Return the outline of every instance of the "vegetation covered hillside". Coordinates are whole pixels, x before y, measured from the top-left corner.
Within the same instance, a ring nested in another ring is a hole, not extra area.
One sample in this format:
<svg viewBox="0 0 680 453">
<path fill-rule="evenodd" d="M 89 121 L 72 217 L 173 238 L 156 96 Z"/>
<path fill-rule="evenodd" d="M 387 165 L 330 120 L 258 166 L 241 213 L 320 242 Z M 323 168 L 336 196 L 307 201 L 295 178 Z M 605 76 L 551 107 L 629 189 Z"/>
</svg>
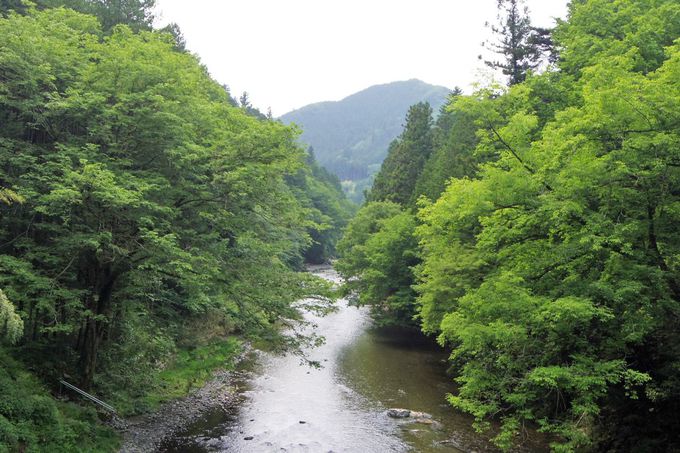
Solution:
<svg viewBox="0 0 680 453">
<path fill-rule="evenodd" d="M 338 183 L 315 164 L 312 157 L 296 144 L 296 131 L 276 121 L 259 118 L 238 107 L 222 86 L 210 78 L 196 57 L 182 50 L 181 34 L 155 31 L 150 27 L 153 1 L 107 2 L 109 1 L 41 2 L 40 6 L 3 1 L 0 19 L 0 385 L 0 451 L 42 452 L 109 449 L 115 447 L 115 437 L 97 425 L 97 415 L 78 406 L 56 403 L 50 394 L 62 377 L 104 398 L 124 415 L 147 410 L 168 397 L 181 395 L 218 367 L 227 366 L 240 349 L 232 336 L 264 338 L 274 346 L 294 348 L 304 337 L 282 336 L 280 326 L 299 319 L 300 298 L 325 294 L 325 284 L 300 271 L 305 258 L 321 263 L 334 254 L 334 241 L 351 213 Z M 323 309 L 326 299 L 306 299 L 309 305 Z"/>
<path fill-rule="evenodd" d="M 360 202 L 363 198 L 363 190 L 370 185 L 371 177 L 379 168 L 386 155 L 390 143 L 399 135 L 408 107 L 418 102 L 427 102 L 437 111 L 445 102 L 451 90 L 444 87 L 434 86 L 414 79 L 369 87 L 338 102 L 325 102 L 309 105 L 283 115 L 280 119 L 285 123 L 295 123 L 302 128 L 301 141 L 312 146 L 321 165 L 340 178 L 352 199 Z"/>
<path fill-rule="evenodd" d="M 500 0 L 500 23 L 497 27 L 499 60 L 488 64 L 501 70 L 507 82 L 484 87 L 469 96 L 455 95 L 436 122 L 422 105 L 412 106 L 405 128 L 386 159 L 364 205 L 347 229 L 338 247 L 343 256 L 336 266 L 348 280 L 347 289 L 357 293 L 358 303 L 370 305 L 376 318 L 383 322 L 417 325 L 451 350 L 450 361 L 459 390 L 447 397 L 451 405 L 472 415 L 480 432 L 500 423 L 494 442 L 507 452 L 522 444 L 533 428 L 550 434 L 553 451 L 663 452 L 680 450 L 680 334 L 680 70 L 680 4 L 674 0 L 581 0 L 570 2 L 568 18 L 549 33 L 532 27 L 520 0 Z M 541 61 L 556 61 L 539 72 Z"/>
</svg>

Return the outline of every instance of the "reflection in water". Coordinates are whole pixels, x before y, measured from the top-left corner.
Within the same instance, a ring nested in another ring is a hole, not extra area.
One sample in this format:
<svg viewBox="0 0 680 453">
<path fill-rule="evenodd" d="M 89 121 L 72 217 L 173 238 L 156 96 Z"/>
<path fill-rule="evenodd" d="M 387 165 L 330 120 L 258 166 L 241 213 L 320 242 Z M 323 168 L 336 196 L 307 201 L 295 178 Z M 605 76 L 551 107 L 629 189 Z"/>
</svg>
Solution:
<svg viewBox="0 0 680 453">
<path fill-rule="evenodd" d="M 347 306 L 342 300 L 340 310 L 323 318 L 307 317 L 318 325 L 318 332 L 326 337 L 325 344 L 308 352 L 310 359 L 319 361 L 324 367 L 316 369 L 300 364 L 298 357 L 282 357 L 264 353 L 257 355 L 238 381 L 242 403 L 231 411 L 215 410 L 163 445 L 163 452 L 206 452 L 219 451 L 242 452 L 392 452 L 411 451 L 426 452 L 491 451 L 489 445 L 471 430 L 469 418 L 452 410 L 444 400 L 445 393 L 453 391 L 451 380 L 444 375 L 446 354 L 416 332 L 371 328 L 367 310 Z M 411 423 L 386 417 L 385 408 L 400 407 L 430 413 L 437 422 L 431 425 Z M 329 269 L 318 272 L 326 278 L 337 281 L 337 273 Z M 440 442 L 454 438 L 460 450 Z"/>
<path fill-rule="evenodd" d="M 439 442 L 453 438 L 464 450 L 489 451 L 493 449 L 471 429 L 471 418 L 453 410 L 445 399 L 445 395 L 455 390 L 453 383 L 445 375 L 447 355 L 438 346 L 418 332 L 406 329 L 390 328 L 377 329 L 369 328 L 342 354 L 340 360 L 343 378 L 358 392 L 383 407 L 396 407 L 429 413 L 441 426 L 421 426 L 414 424 L 402 425 L 401 436 L 415 451 L 443 451 L 447 450 Z M 449 445 L 448 451 L 457 451 Z"/>
</svg>

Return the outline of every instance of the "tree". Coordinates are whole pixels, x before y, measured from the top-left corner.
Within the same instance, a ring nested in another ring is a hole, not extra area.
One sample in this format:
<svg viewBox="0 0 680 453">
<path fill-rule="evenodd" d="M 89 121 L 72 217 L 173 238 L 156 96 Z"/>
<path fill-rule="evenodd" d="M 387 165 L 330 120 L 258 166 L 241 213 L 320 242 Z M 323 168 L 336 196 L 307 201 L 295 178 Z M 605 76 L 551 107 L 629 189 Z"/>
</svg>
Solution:
<svg viewBox="0 0 680 453">
<path fill-rule="evenodd" d="M 25 6 L 23 0 L 0 0 L 0 13 L 6 14 L 10 11 L 15 11 L 23 13 L 25 10 Z"/>
<path fill-rule="evenodd" d="M 415 326 L 415 293 L 411 287 L 414 282 L 412 267 L 418 263 L 416 239 L 414 233 L 416 222 L 412 213 L 405 211 L 397 204 L 390 202 L 371 202 L 362 207 L 350 224 L 338 246 L 340 257 L 335 266 L 347 281 L 344 287 L 345 292 L 355 298 L 356 304 L 370 306 L 373 317 L 379 324 L 388 325 Z"/>
<path fill-rule="evenodd" d="M 415 200 L 424 195 L 431 200 L 436 200 L 444 190 L 448 182 L 452 178 L 474 177 L 476 173 L 477 165 L 483 160 L 473 154 L 478 142 L 477 132 L 478 128 L 476 115 L 455 104 L 462 95 L 462 91 L 456 90 L 452 94 L 447 105 L 443 106 L 432 131 L 433 139 L 433 151 L 425 163 L 422 171 L 418 177 L 414 191 L 413 198 Z"/>
<path fill-rule="evenodd" d="M 367 197 L 367 201 L 391 201 L 406 206 L 413 201 L 413 195 L 417 179 L 432 151 L 432 109 L 428 103 L 419 103 L 410 107 L 406 117 L 406 122 L 403 133 L 390 146 L 387 156 L 375 178 L 373 185 Z"/>
<path fill-rule="evenodd" d="M 117 25 L 124 24 L 136 31 L 145 30 L 151 30 L 154 18 L 153 11 L 157 0 L 88 0 L 90 9 L 83 12 L 95 14 L 100 19 L 104 30 L 110 30 Z"/>
<path fill-rule="evenodd" d="M 7 205 L 17 202 L 22 202 L 23 198 L 19 196 L 16 192 L 10 189 L 6 188 L 0 186 L 0 203 L 3 203 Z"/>
<path fill-rule="evenodd" d="M 17 313 L 13 304 L 9 301 L 1 289 L 0 291 L 0 340 L 3 339 L 9 343 L 16 343 L 23 333 L 23 321 Z M 0 187 L 0 202 L 8 205 L 15 202 L 24 202 L 22 198 L 12 190 Z"/>
<path fill-rule="evenodd" d="M 165 32 L 171 34 L 175 42 L 175 50 L 182 52 L 186 51 L 186 41 L 184 36 L 178 24 L 173 22 L 169 24 L 165 27 L 158 31 Z"/>
<path fill-rule="evenodd" d="M 23 333 L 23 322 L 20 316 L 16 312 L 14 307 L 1 290 L 0 291 L 0 340 L 4 340 L 10 343 L 14 343 L 19 340 L 19 339 Z"/>
<path fill-rule="evenodd" d="M 124 24 L 136 31 L 146 30 L 151 31 L 154 18 L 153 11 L 156 4 L 155 0 L 35 0 L 34 4 L 41 9 L 63 7 L 84 13 L 94 15 L 98 17 L 104 30 L 108 32 L 117 25 Z M 25 0 L 1 0 L 0 5 L 0 12 L 5 12 L 13 10 L 25 15 L 27 9 Z M 174 23 L 164 30 L 172 33 L 180 31 Z M 182 42 L 178 34 L 178 44 Z"/>
<path fill-rule="evenodd" d="M 549 74 L 526 81 L 495 97 L 479 96 L 459 101 L 481 116 L 477 153 L 496 156 L 481 167 L 477 179 L 455 179 L 438 200 L 419 211 L 422 226 L 416 229 L 423 252 L 418 290 L 424 329 L 440 333 L 440 341 L 453 347 L 452 361 L 458 372 L 459 391 L 448 398 L 453 405 L 476 416 L 478 428 L 485 429 L 495 413 L 502 413 L 502 431 L 495 441 L 506 450 L 522 436 L 522 426 L 529 422 L 557 435 L 556 451 L 587 449 L 626 451 L 677 449 L 677 419 L 670 421 L 680 401 L 680 389 L 671 371 L 680 361 L 680 345 L 674 331 L 680 307 L 678 271 L 674 258 L 680 239 L 669 227 L 675 222 L 680 173 L 675 166 L 678 156 L 677 104 L 680 100 L 678 44 L 666 48 L 664 61 L 652 50 L 670 38 L 664 32 L 646 39 L 642 48 L 630 45 L 651 26 L 680 11 L 677 2 L 630 2 L 620 9 L 610 2 L 573 2 L 571 20 L 560 31 L 568 58 L 565 63 L 572 74 L 560 80 Z M 554 89 L 570 92 L 555 105 L 562 110 L 553 114 L 537 108 L 550 80 L 561 81 Z M 592 23 L 594 10 L 615 22 L 632 20 L 622 39 L 620 29 L 604 33 Z M 584 46 L 590 40 L 610 45 Z M 576 69 L 576 60 L 586 65 Z"/>
<path fill-rule="evenodd" d="M 338 248 L 341 258 L 336 265 L 337 270 L 347 279 L 351 291 L 353 283 L 351 277 L 360 275 L 368 266 L 368 258 L 365 248 L 367 242 L 371 236 L 380 230 L 381 222 L 398 214 L 401 210 L 400 206 L 392 202 L 372 202 L 362 207 L 348 225 L 342 238 L 338 243 Z"/>
<path fill-rule="evenodd" d="M 508 88 L 494 85 L 457 98 L 433 129 L 434 151 L 424 168 L 415 192 L 429 195 L 420 201 L 416 226 L 417 260 L 400 269 L 382 264 L 398 262 L 399 246 L 410 238 L 398 212 L 375 221 L 361 211 L 344 236 L 351 244 L 345 265 L 352 271 L 350 285 L 364 292 L 366 298 L 382 294 L 384 268 L 401 284 L 408 268 L 415 269 L 416 308 L 423 332 L 436 335 L 451 351 L 451 365 L 459 387 L 447 398 L 452 405 L 475 416 L 475 427 L 484 432 L 495 420 L 501 426 L 494 440 L 501 449 L 511 450 L 529 434 L 528 425 L 550 434 L 553 451 L 673 451 L 680 448 L 678 420 L 680 349 L 677 327 L 680 316 L 680 237 L 676 227 L 679 215 L 680 73 L 680 5 L 674 0 L 584 0 L 570 3 L 569 20 L 560 24 L 554 34 L 561 53 L 555 67 L 541 74 L 526 74 Z M 402 186 L 389 187 L 384 181 L 380 187 L 383 199 L 399 194 Z M 438 175 L 451 176 L 444 184 Z"/>
<path fill-rule="evenodd" d="M 296 191 L 296 197 L 308 210 L 308 217 L 314 221 L 307 229 L 312 242 L 304 252 L 304 262 L 314 264 L 326 263 L 336 256 L 336 244 L 354 211 L 353 205 L 346 199 L 338 178 L 319 165 L 315 158 L 312 147 L 307 150 L 306 167 L 300 170 L 294 175 L 287 177 L 288 185 Z M 302 267 L 303 262 L 298 262 L 297 266 Z"/>
<path fill-rule="evenodd" d="M 0 286 L 24 317 L 26 345 L 40 357 L 48 356 L 87 387 L 97 384 L 97 375 L 128 363 L 132 348 L 153 349 L 142 339 L 152 337 L 165 346 L 147 356 L 136 365 L 151 371 L 155 363 L 171 354 L 185 322 L 219 318 L 221 331 L 266 335 L 292 347 L 297 338 L 281 334 L 274 326 L 283 323 L 294 325 L 301 316 L 293 301 L 324 292 L 324 285 L 313 277 L 297 273 L 291 266 L 311 246 L 310 230 L 325 228 L 312 219 L 313 208 L 285 180 L 305 167 L 305 152 L 295 143 L 296 131 L 277 122 L 260 120 L 231 105 L 228 93 L 210 78 L 192 54 L 177 52 L 166 34 L 144 31 L 137 33 L 125 25 L 115 26 L 107 39 L 102 39 L 98 19 L 66 9 L 48 9 L 0 20 L 1 65 L 5 72 L 0 91 L 0 180 L 4 187 L 12 187 L 25 201 L 10 208 L 0 205 Z M 331 209 L 324 212 L 323 224 L 339 222 Z M 327 299 L 309 299 L 310 308 L 326 306 Z"/>
<path fill-rule="evenodd" d="M 240 107 L 243 109 L 248 109 L 252 107 L 251 103 L 250 102 L 249 95 L 247 91 L 244 91 L 240 97 L 239 100 Z"/>
<path fill-rule="evenodd" d="M 494 69 L 501 69 L 502 73 L 508 77 L 509 85 L 514 85 L 524 81 L 528 71 L 538 68 L 542 54 L 542 48 L 550 47 L 548 38 L 549 32 L 544 29 L 533 29 L 531 25 L 528 8 L 524 6 L 522 0 L 498 0 L 498 25 L 490 27 L 497 38 L 497 42 L 490 44 L 491 49 L 500 56 L 502 60 L 485 60 L 485 64 Z"/>
</svg>

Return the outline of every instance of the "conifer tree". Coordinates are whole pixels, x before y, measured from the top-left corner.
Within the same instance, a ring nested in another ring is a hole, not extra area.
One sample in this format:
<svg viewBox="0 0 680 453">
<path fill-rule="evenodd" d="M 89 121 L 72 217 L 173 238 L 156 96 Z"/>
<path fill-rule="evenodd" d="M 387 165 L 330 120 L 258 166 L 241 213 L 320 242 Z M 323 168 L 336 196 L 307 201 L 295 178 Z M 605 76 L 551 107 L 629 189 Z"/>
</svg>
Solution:
<svg viewBox="0 0 680 453">
<path fill-rule="evenodd" d="M 494 53 L 500 56 L 500 60 L 485 60 L 485 64 L 494 69 L 500 69 L 509 79 L 509 85 L 514 85 L 524 81 L 528 71 L 536 69 L 540 63 L 542 55 L 542 49 L 549 41 L 549 32 L 545 29 L 539 29 L 531 26 L 528 8 L 523 4 L 523 0 L 498 0 L 498 25 L 490 27 L 493 32 L 497 37 L 497 41 L 489 44 Z"/>
<path fill-rule="evenodd" d="M 387 158 L 385 159 L 368 196 L 368 201 L 391 201 L 405 206 L 411 201 L 417 179 L 432 151 L 432 110 L 429 103 L 419 103 L 410 107 L 406 119 L 406 123 L 402 135 L 390 145 Z"/>
</svg>

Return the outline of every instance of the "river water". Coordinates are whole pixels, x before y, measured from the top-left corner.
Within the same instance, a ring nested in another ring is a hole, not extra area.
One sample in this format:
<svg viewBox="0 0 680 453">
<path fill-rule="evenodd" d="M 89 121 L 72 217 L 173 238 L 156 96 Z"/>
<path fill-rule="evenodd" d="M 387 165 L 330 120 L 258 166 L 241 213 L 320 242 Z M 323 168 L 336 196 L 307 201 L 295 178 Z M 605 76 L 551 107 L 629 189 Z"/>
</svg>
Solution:
<svg viewBox="0 0 680 453">
<path fill-rule="evenodd" d="M 495 451 L 486 440 L 471 429 L 471 418 L 453 410 L 445 400 L 445 395 L 455 390 L 451 379 L 446 376 L 446 353 L 416 332 L 372 328 L 367 309 L 347 306 L 347 301 L 341 300 L 337 311 L 324 317 L 308 316 L 317 326 L 317 332 L 326 337 L 326 343 L 307 352 L 310 359 L 319 361 L 323 366 L 317 369 L 301 363 L 299 357 L 257 353 L 243 365 L 236 382 L 241 402 L 230 410 L 215 409 L 174 437 L 164 442 L 161 450 L 168 453 L 231 452 L 353 452 L 361 453 L 414 451 L 419 452 L 478 452 Z M 430 413 L 435 423 L 427 424 L 389 418 L 384 411 L 395 407 Z M 316 273 L 332 281 L 340 281 L 337 273 L 331 269 L 319 269 Z"/>
</svg>

